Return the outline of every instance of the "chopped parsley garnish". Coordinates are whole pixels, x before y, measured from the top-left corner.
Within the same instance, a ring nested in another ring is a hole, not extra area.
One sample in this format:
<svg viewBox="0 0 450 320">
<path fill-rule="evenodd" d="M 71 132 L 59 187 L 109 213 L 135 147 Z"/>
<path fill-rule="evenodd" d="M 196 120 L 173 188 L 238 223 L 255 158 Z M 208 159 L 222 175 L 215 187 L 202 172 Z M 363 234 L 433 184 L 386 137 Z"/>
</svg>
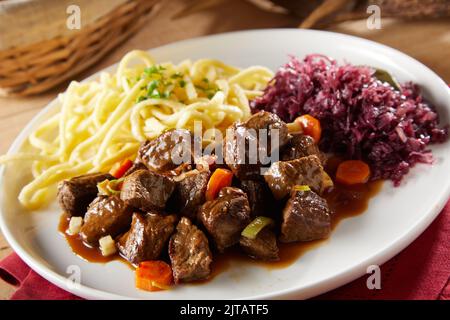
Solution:
<svg viewBox="0 0 450 320">
<path fill-rule="evenodd" d="M 217 92 L 219 90 L 218 87 L 210 83 L 208 79 L 203 77 L 202 82 L 204 84 L 200 85 L 198 84 L 194 85 L 195 88 L 201 92 L 203 92 L 205 96 L 209 99 L 211 99 Z"/>
<path fill-rule="evenodd" d="M 144 73 L 142 74 L 141 79 L 147 79 L 149 82 L 145 87 L 141 88 L 143 91 L 143 95 L 137 98 L 137 103 L 147 99 L 167 99 L 172 95 L 174 86 L 178 86 L 182 88 L 186 87 L 187 83 L 183 78 L 185 75 L 181 72 L 170 74 L 162 72 L 167 69 L 160 65 L 154 65 L 144 69 Z M 195 87 L 210 99 L 213 97 L 218 90 L 216 86 L 210 83 L 209 79 L 205 77 Z"/>
<path fill-rule="evenodd" d="M 150 67 L 146 67 L 144 70 L 144 73 L 149 76 L 153 74 L 161 74 L 162 70 L 163 71 L 167 69 L 165 68 L 160 65 L 154 65 Z"/>
<path fill-rule="evenodd" d="M 159 86 L 160 85 L 160 81 L 158 80 L 152 80 L 152 81 L 148 83 L 147 88 L 147 95 L 151 95 Z"/>
<path fill-rule="evenodd" d="M 184 76 L 179 72 L 177 72 L 171 75 L 172 80 L 173 79 L 181 78 Z"/>
</svg>

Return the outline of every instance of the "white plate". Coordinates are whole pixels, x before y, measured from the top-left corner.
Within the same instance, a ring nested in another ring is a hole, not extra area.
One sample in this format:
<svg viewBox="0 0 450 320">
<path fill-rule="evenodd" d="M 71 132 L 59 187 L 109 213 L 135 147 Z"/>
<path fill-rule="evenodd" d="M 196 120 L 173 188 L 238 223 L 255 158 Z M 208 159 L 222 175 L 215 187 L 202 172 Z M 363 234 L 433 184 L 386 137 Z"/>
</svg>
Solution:
<svg viewBox="0 0 450 320">
<path fill-rule="evenodd" d="M 89 263 L 74 255 L 57 229 L 60 211 L 55 204 L 39 212 L 27 213 L 18 205 L 17 195 L 26 178 L 28 168 L 8 166 L 0 178 L 0 225 L 7 240 L 24 261 L 45 278 L 58 286 L 84 298 L 99 299 L 133 298 L 150 299 L 214 299 L 257 298 L 308 298 L 340 286 L 364 274 L 369 265 L 383 263 L 407 246 L 429 225 L 443 207 L 450 194 L 450 142 L 432 147 L 437 162 L 433 166 L 417 165 L 399 188 L 393 188 L 389 182 L 384 184 L 383 189 L 371 202 L 368 210 L 362 215 L 342 221 L 335 230 L 327 242 L 308 252 L 287 268 L 272 270 L 257 266 L 235 265 L 205 285 L 182 285 L 173 290 L 154 293 L 143 292 L 134 288 L 133 271 L 120 261 L 103 264 Z M 258 64 L 266 66 L 274 70 L 287 61 L 289 53 L 301 57 L 310 53 L 322 53 L 342 61 L 379 67 L 390 71 L 401 81 L 411 80 L 422 86 L 426 96 L 438 107 L 443 123 L 449 123 L 450 93 L 445 83 L 427 67 L 402 53 L 374 42 L 340 34 L 316 31 L 282 29 L 231 33 L 184 41 L 151 50 L 157 61 L 180 61 L 186 58 L 196 59 L 206 57 L 221 59 L 230 64 L 242 67 Z M 32 129 L 54 112 L 56 104 L 52 102 L 23 130 L 10 149 L 10 153 L 17 152 Z M 67 287 L 67 278 L 73 270 L 70 266 L 78 266 L 81 271 L 81 285 L 77 287 Z"/>
</svg>

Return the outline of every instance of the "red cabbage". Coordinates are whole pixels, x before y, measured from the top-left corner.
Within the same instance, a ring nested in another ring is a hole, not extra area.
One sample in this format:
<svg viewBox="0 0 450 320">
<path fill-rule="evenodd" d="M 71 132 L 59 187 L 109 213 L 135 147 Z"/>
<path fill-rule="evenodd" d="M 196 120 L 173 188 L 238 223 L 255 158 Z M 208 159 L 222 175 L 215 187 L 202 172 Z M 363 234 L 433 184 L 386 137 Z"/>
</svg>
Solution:
<svg viewBox="0 0 450 320">
<path fill-rule="evenodd" d="M 338 65 L 336 61 L 323 55 L 307 55 L 302 62 L 293 56 L 286 65 L 279 69 L 262 96 L 251 101 L 252 112 L 264 110 L 276 113 L 285 121 L 290 122 L 300 115 L 309 114 L 320 120 L 322 128 L 322 138 L 319 146 L 323 151 L 340 154 L 350 159 L 361 159 L 369 163 L 372 173 L 371 179 L 392 179 L 395 185 L 399 184 L 403 176 L 417 163 L 432 163 L 433 159 L 431 152 L 427 147 L 430 143 L 444 142 L 448 136 L 448 127 L 438 128 L 439 120 L 434 107 L 421 96 L 419 87 L 409 82 L 401 85 L 400 91 L 395 90 L 392 86 L 375 78 L 373 68 L 348 64 Z"/>
</svg>

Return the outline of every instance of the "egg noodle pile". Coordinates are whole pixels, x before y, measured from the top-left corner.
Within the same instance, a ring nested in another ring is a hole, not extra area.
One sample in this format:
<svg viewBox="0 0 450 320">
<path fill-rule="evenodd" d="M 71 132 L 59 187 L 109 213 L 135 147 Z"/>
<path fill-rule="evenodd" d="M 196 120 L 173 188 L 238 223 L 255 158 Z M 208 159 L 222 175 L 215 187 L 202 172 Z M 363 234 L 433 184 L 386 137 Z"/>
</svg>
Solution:
<svg viewBox="0 0 450 320">
<path fill-rule="evenodd" d="M 154 138 L 167 129 L 176 128 L 192 129 L 195 121 L 201 121 L 204 130 L 213 128 L 222 131 L 235 121 L 244 120 L 250 116 L 249 100 L 261 94 L 274 74 L 266 67 L 254 66 L 244 69 L 239 69 L 216 60 L 204 59 L 193 62 L 186 60 L 177 65 L 170 63 L 156 64 L 147 52 L 135 50 L 129 53 L 121 60 L 115 73 L 102 73 L 97 81 L 72 82 L 65 93 L 59 95 L 58 112 L 35 129 L 28 138 L 28 142 L 34 148 L 32 152 L 13 154 L 0 157 L 0 164 L 15 161 L 29 161 L 31 165 L 33 180 L 22 188 L 19 197 L 20 204 L 31 210 L 42 207 L 54 198 L 56 191 L 56 184 L 62 180 L 86 173 L 107 171 L 117 162 L 127 158 L 133 159 L 142 141 Z"/>
</svg>

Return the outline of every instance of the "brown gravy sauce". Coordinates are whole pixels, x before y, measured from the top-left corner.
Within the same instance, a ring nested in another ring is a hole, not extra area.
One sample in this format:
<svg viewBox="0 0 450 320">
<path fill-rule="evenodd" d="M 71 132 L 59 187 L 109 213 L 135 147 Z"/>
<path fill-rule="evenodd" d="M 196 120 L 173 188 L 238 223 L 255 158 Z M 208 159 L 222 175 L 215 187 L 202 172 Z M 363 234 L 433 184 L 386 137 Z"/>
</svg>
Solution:
<svg viewBox="0 0 450 320">
<path fill-rule="evenodd" d="M 115 255 L 106 257 L 103 256 L 98 248 L 89 247 L 84 243 L 78 235 L 71 235 L 67 233 L 69 226 L 70 217 L 66 214 L 62 214 L 60 220 L 58 228 L 61 234 L 63 234 L 72 250 L 76 255 L 90 262 L 101 263 L 106 263 L 115 260 L 123 260 L 119 255 Z"/>
<path fill-rule="evenodd" d="M 366 210 L 370 201 L 382 188 L 383 181 L 373 181 L 365 184 L 352 186 L 346 186 L 335 183 L 335 186 L 332 191 L 324 195 L 333 214 L 332 219 L 332 228 L 334 229 L 341 220 L 361 214 Z M 279 243 L 279 252 L 280 260 L 275 262 L 267 262 L 254 260 L 248 257 L 235 247 L 222 254 L 215 254 L 212 267 L 212 273 L 207 281 L 211 280 L 217 275 L 226 270 L 235 262 L 256 265 L 271 269 L 283 268 L 289 266 L 307 251 L 310 250 L 327 241 L 327 239 L 301 243 L 291 243 L 289 244 Z M 78 235 L 73 236 L 68 234 L 66 231 L 69 225 L 69 217 L 64 214 L 61 217 L 58 229 L 65 237 L 73 252 L 82 258 L 90 262 L 105 263 L 115 260 L 121 261 L 127 263 L 131 268 L 135 268 L 118 254 L 107 257 L 103 257 L 99 249 L 86 246 Z M 333 177 L 340 160 L 335 158 L 329 160 L 326 170 Z M 197 283 L 202 283 L 205 281 L 200 281 Z"/>
</svg>

